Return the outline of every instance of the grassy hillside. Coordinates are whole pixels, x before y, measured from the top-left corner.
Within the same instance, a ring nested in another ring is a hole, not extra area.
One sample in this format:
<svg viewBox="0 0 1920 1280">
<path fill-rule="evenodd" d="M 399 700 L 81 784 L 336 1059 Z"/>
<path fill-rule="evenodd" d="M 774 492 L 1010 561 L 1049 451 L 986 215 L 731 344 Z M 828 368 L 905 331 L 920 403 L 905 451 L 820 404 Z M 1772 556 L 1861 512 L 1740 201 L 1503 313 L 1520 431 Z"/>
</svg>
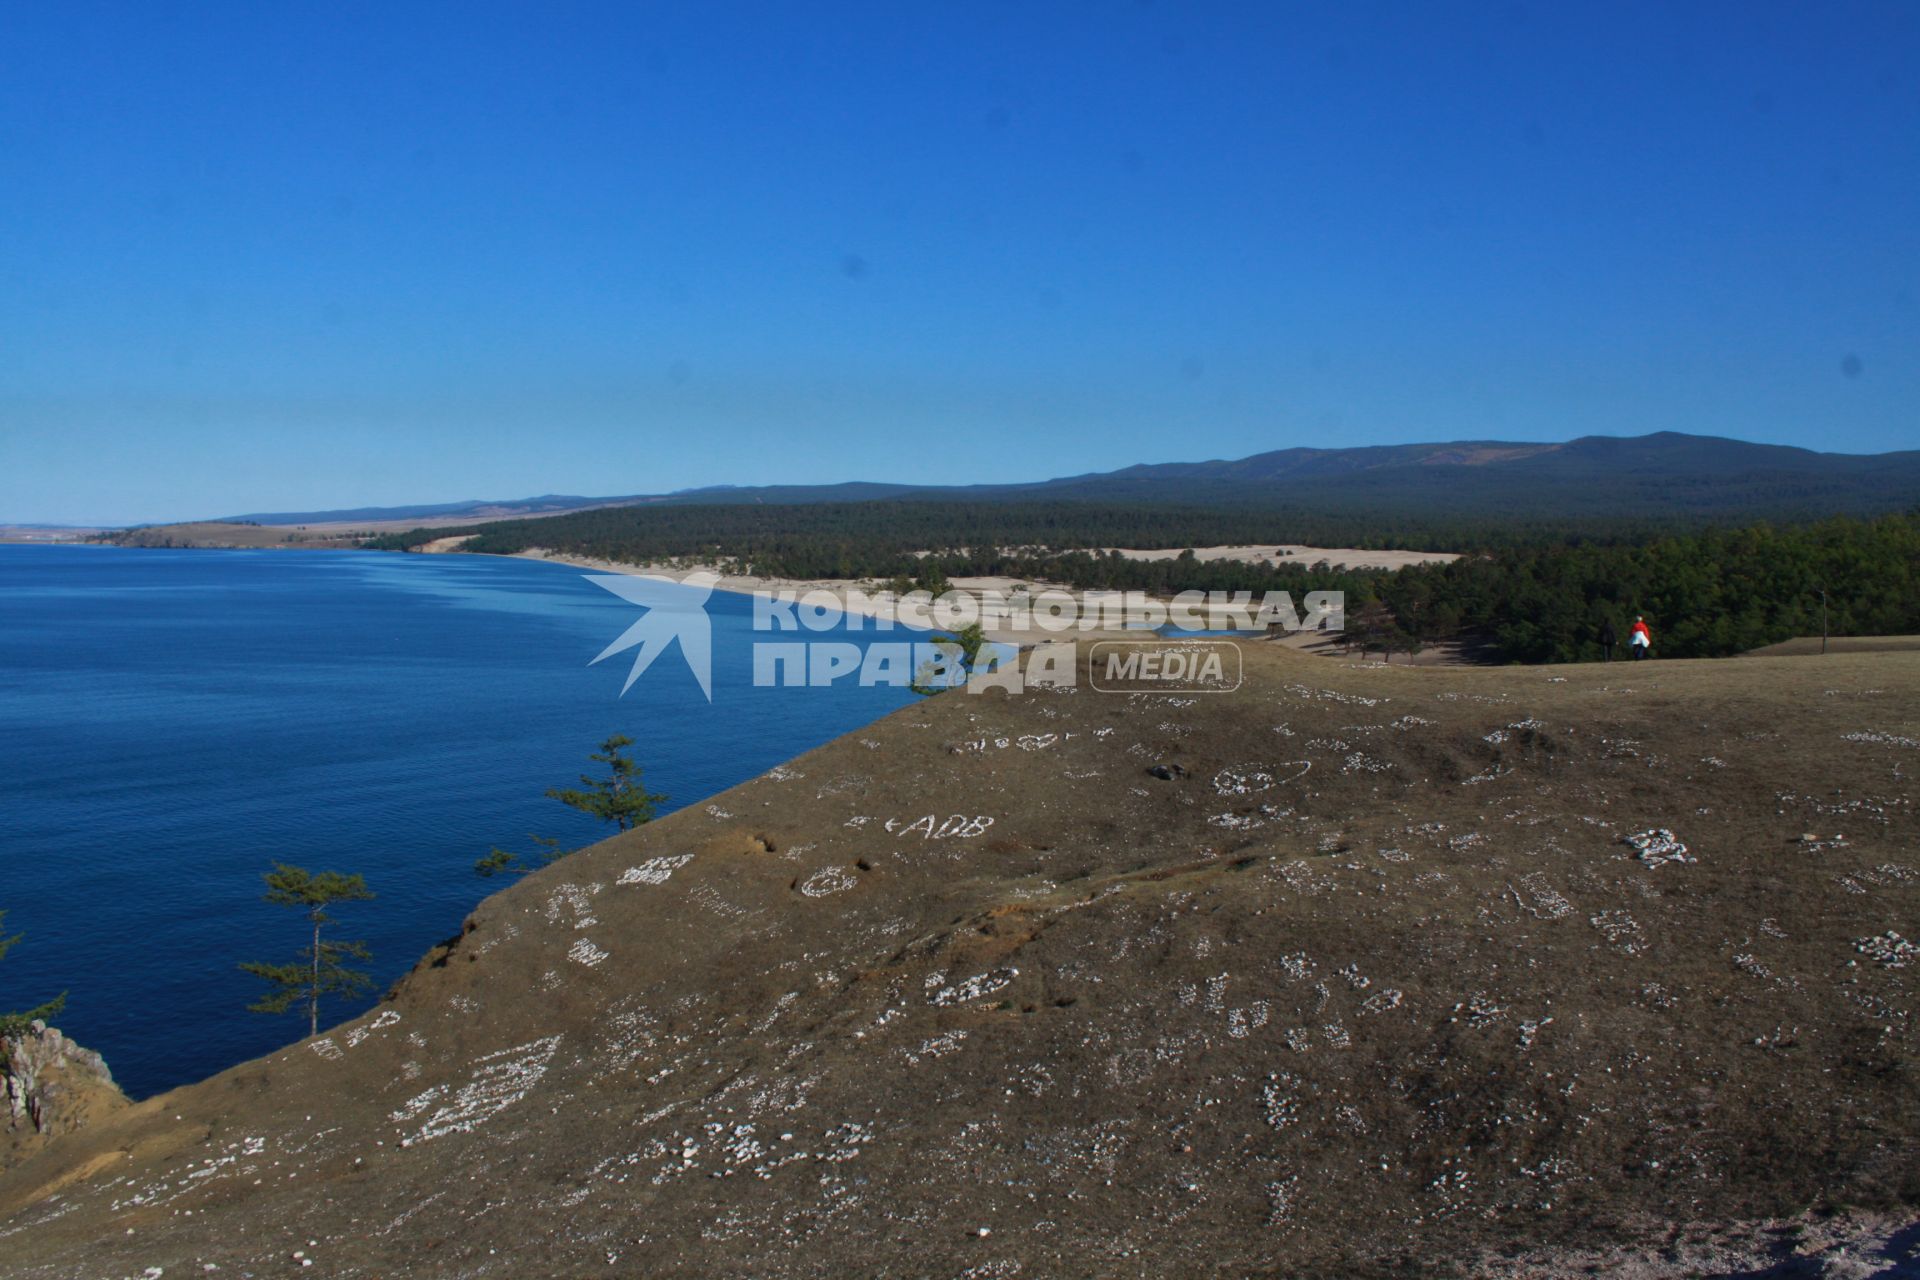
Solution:
<svg viewBox="0 0 1920 1280">
<path fill-rule="evenodd" d="M 278 1272 L 310 1259 L 319 1275 L 515 1276 L 534 1255 L 549 1274 L 1072 1276 L 1558 1274 L 1552 1262 L 1502 1262 L 1511 1252 L 1623 1246 L 1649 1259 L 1641 1274 L 1684 1274 L 1683 1237 L 1708 1223 L 1920 1202 L 1915 953 L 1900 941 L 1920 912 L 1920 653 L 1483 671 L 1356 667 L 1255 645 L 1239 692 L 1179 699 L 1077 694 L 939 696 L 645 829 L 600 844 L 491 898 L 376 1011 L 317 1039 L 150 1102 L 0 1176 L 0 1223 L 9 1277 Z M 1779 1260 L 1797 1237 L 1753 1229 L 1747 1265 Z M 1625 841 L 1659 827 L 1687 845 L 1680 861 Z"/>
</svg>

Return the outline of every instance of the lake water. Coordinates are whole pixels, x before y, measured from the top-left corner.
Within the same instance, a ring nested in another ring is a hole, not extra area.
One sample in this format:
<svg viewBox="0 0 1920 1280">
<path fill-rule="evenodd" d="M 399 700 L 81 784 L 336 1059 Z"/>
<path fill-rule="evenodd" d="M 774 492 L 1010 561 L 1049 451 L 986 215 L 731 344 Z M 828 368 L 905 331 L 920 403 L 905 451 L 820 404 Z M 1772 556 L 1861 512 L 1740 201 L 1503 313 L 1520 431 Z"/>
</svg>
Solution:
<svg viewBox="0 0 1920 1280">
<path fill-rule="evenodd" d="M 0 1010 L 20 1009 L 66 989 L 62 1029 L 103 1056 L 135 1097 L 198 1079 L 304 1035 L 300 1019 L 248 1013 L 263 984 L 234 968 L 242 960 L 292 961 L 305 936 L 297 913 L 261 902 L 261 875 L 275 861 L 364 874 L 378 901 L 339 907 L 335 936 L 367 939 L 381 991 L 500 883 L 477 878 L 471 865 L 494 844 L 530 850 L 529 831 L 583 846 L 610 831 L 542 794 L 595 767 L 586 756 L 616 731 L 632 736 L 648 789 L 669 794 L 669 809 L 691 804 L 913 700 L 897 688 L 752 688 L 750 597 L 715 593 L 708 608 L 715 642 L 711 705 L 675 649 L 621 696 L 632 653 L 587 665 L 641 613 L 566 566 L 498 558 L 311 551 L 189 551 L 0 545 L 0 903 L 7 932 L 26 936 L 0 964 Z M 322 1012 L 335 1023 L 364 1009 L 365 1001 Z M 804 638 L 872 640 L 869 632 Z"/>
</svg>

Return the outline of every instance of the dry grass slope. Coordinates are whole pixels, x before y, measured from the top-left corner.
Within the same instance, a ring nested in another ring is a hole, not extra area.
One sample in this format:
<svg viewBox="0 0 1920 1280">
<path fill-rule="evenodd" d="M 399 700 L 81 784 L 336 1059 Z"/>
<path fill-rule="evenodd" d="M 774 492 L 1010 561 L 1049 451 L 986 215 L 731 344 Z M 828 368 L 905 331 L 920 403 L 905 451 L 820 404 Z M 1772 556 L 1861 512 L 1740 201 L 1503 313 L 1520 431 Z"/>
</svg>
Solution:
<svg viewBox="0 0 1920 1280">
<path fill-rule="evenodd" d="M 1920 651 L 1920 636 L 1834 636 L 1823 642 L 1819 636 L 1798 637 L 1749 651 L 1744 657 L 1781 657 L 1821 655 L 1824 642 L 1828 656 L 1847 653 L 1905 652 Z"/>
<path fill-rule="evenodd" d="M 1356 667 L 1253 645 L 1239 694 L 1178 699 L 1071 693 L 935 698 L 639 832 L 602 843 L 490 899 L 372 1015 L 81 1133 L 0 1178 L 0 1245 L 10 1277 L 271 1273 L 310 1260 L 325 1275 L 566 1275 L 991 1277 L 1559 1273 L 1649 1250 L 1642 1274 L 1683 1271 L 1688 1225 L 1838 1210 L 1899 1212 L 1920 1200 L 1914 951 L 1920 872 L 1914 799 L 1920 764 L 1920 654 L 1493 670 Z M 1796 1237 L 1754 1230 L 1754 1250 L 1782 1256 Z M 1686 845 L 1637 848 L 1625 838 L 1660 827 Z"/>
</svg>

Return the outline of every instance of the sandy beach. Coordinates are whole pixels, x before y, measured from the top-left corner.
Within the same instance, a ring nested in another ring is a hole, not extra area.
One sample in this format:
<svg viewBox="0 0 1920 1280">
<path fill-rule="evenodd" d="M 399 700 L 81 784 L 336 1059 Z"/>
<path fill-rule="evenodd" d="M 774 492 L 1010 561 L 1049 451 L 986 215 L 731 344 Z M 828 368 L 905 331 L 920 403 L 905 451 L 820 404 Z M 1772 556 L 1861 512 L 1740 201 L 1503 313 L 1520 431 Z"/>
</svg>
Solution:
<svg viewBox="0 0 1920 1280">
<path fill-rule="evenodd" d="M 715 575 L 714 589 L 770 599 L 790 593 L 825 593 L 840 611 L 904 626 L 894 601 L 878 598 L 880 587 L 866 579 L 794 579 L 726 573 L 714 565 L 639 564 L 557 553 L 534 547 L 510 557 L 549 561 L 601 572 L 662 577 L 680 581 L 697 572 Z M 998 613 L 990 608 L 984 621 L 988 641 L 1025 648 L 1052 638 L 1101 639 L 1141 639 L 1141 631 L 1120 629 L 1076 630 L 1068 637 L 1028 628 L 1015 629 L 993 622 Z M 958 591 L 1013 595 L 1019 592 L 1063 591 L 1080 603 L 1084 593 L 1063 585 L 998 576 L 954 577 L 949 584 Z M 453 552 L 465 538 L 444 538 L 422 545 L 421 552 Z"/>
<path fill-rule="evenodd" d="M 896 605 L 889 599 L 878 599 L 880 584 L 864 579 L 795 579 L 727 573 L 719 565 L 676 563 L 633 564 L 529 548 L 514 557 L 547 560 L 605 572 L 657 576 L 680 580 L 697 571 L 715 576 L 714 589 L 769 598 L 785 593 L 823 592 L 843 612 L 900 623 Z M 1416 564 L 1458 560 L 1457 553 L 1323 548 L 1299 543 L 1197 547 L 1194 554 L 1202 561 L 1312 565 L 1324 562 L 1334 567 L 1394 570 Z M 1076 609 L 1085 605 L 1088 592 L 1061 583 L 996 576 L 953 577 L 949 583 L 956 590 L 1017 599 L 1020 594 L 1063 593 L 1074 600 Z M 1009 628 L 1004 610 L 989 603 L 984 621 L 989 641 L 1023 647 L 1059 636 L 1028 626 Z M 1141 638 L 1142 628 L 1073 630 L 1071 637 L 1090 640 Z M 1178 550 L 1112 548 L 1127 557 L 1146 561 L 1174 559 L 1183 553 Z M 446 537 L 426 543 L 419 550 L 429 553 L 458 551 L 466 537 Z M 1325 650 L 1320 632 L 1289 637 L 1296 647 Z M 1228 629 L 1237 624 L 1228 617 L 1211 617 L 1205 629 Z M 1296 597 L 1295 604 L 1304 611 L 1305 603 Z"/>
<path fill-rule="evenodd" d="M 682 580 L 692 573 L 705 572 L 717 577 L 713 589 L 769 598 L 785 593 L 825 592 L 842 612 L 880 619 L 904 626 L 892 601 L 878 598 L 879 589 L 873 581 L 850 579 L 791 579 L 724 573 L 713 565 L 655 564 L 640 565 L 531 549 L 509 557 L 546 560 L 601 572 L 655 576 Z M 988 641 L 1022 649 L 1057 640 L 1138 640 L 1153 633 L 1148 629 L 1102 628 L 1055 633 L 1028 626 L 994 625 L 995 610 L 989 603 L 985 630 Z M 1063 584 L 995 576 L 956 577 L 949 581 L 955 590 L 1013 596 L 1020 592 L 1057 592 L 1071 596 L 1079 608 L 1087 593 Z M 1276 635 L 1264 639 L 1319 657 L 1349 659 L 1352 655 L 1337 633 L 1311 629 Z M 1474 666 L 1474 660 L 1457 641 L 1428 646 L 1418 654 L 1380 655 L 1380 660 L 1403 666 Z M 1452 553 L 1358 552 L 1347 549 L 1305 548 L 1331 556 L 1347 554 L 1388 558 L 1397 556 L 1449 560 L 1459 558 Z M 454 552 L 465 538 L 445 538 L 423 545 L 422 552 Z M 1209 629 L 1227 629 L 1234 624 L 1228 618 L 1213 618 Z M 1208 548 L 1214 552 L 1263 550 L 1263 548 Z M 1141 557 L 1165 558 L 1178 553 L 1142 552 Z M 1382 563 L 1371 567 L 1396 568 L 1403 565 Z M 1304 611 L 1304 603 L 1297 595 L 1294 603 Z"/>
</svg>

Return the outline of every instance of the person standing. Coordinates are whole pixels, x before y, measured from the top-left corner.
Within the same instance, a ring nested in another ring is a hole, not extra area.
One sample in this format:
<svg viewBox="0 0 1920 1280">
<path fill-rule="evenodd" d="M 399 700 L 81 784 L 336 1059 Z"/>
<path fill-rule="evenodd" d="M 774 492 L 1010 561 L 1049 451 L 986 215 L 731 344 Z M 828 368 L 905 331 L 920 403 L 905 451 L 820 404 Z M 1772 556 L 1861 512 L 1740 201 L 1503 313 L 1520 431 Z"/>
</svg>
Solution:
<svg viewBox="0 0 1920 1280">
<path fill-rule="evenodd" d="M 1651 632 L 1642 615 L 1637 617 L 1631 629 L 1629 642 L 1635 660 L 1646 659 L 1649 655 L 1651 644 Z"/>
<path fill-rule="evenodd" d="M 1603 651 L 1605 661 L 1611 662 L 1613 650 L 1617 642 L 1617 634 L 1612 619 L 1609 617 L 1604 620 L 1599 633 L 1598 639 Z"/>
</svg>

